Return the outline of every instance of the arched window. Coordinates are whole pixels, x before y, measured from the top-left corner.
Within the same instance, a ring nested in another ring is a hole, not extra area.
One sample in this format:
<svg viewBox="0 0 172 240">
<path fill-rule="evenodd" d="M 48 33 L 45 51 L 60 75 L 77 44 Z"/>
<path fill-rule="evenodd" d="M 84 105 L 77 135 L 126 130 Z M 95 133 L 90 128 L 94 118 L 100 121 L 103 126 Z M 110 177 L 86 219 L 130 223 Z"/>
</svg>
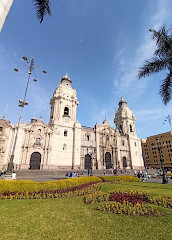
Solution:
<svg viewBox="0 0 172 240">
<path fill-rule="evenodd" d="M 109 137 L 110 136 L 106 135 L 106 140 L 109 141 Z"/>
<path fill-rule="evenodd" d="M 130 132 L 134 131 L 132 129 L 132 125 L 130 123 Z"/>
<path fill-rule="evenodd" d="M 38 129 L 38 133 L 41 133 L 41 129 Z"/>
<path fill-rule="evenodd" d="M 66 107 L 64 109 L 64 114 L 65 116 L 69 116 L 69 109 L 70 108 Z"/>
<path fill-rule="evenodd" d="M 63 150 L 67 150 L 67 144 L 63 144 Z"/>
<path fill-rule="evenodd" d="M 122 125 L 120 125 L 119 132 L 122 133 L 123 133 Z"/>
<path fill-rule="evenodd" d="M 87 135 L 87 141 L 91 140 L 90 139 L 89 135 Z"/>
<path fill-rule="evenodd" d="M 64 136 L 67 136 L 68 131 L 66 130 L 64 130 Z"/>
<path fill-rule="evenodd" d="M 126 145 L 125 144 L 125 141 L 123 139 L 122 141 L 122 146 Z"/>
<path fill-rule="evenodd" d="M 41 143 L 41 139 L 40 138 L 36 138 L 35 143 L 36 145 L 40 145 Z"/>
<path fill-rule="evenodd" d="M 0 132 L 2 132 L 3 128 L 4 127 L 0 127 Z"/>
</svg>

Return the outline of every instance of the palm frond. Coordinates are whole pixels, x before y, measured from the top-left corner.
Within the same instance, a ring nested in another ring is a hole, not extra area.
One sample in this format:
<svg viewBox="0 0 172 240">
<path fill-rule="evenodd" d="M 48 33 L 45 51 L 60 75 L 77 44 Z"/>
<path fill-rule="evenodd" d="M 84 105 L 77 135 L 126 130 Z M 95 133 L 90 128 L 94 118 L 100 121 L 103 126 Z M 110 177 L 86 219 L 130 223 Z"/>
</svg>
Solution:
<svg viewBox="0 0 172 240">
<path fill-rule="evenodd" d="M 168 75 L 167 73 L 167 77 L 163 80 L 163 82 L 160 87 L 160 92 L 159 92 L 162 98 L 162 100 L 165 105 L 171 100 L 172 92 L 172 74 L 171 71 Z"/>
<path fill-rule="evenodd" d="M 158 72 L 167 68 L 168 64 L 167 66 L 167 62 L 168 61 L 157 58 L 152 58 L 151 61 L 146 61 L 146 63 L 139 69 L 138 76 L 139 79 L 143 77 L 149 76 L 150 74 Z"/>
<path fill-rule="evenodd" d="M 51 15 L 50 0 L 34 0 L 34 6 L 36 10 L 37 17 L 40 22 L 40 24 L 43 20 L 45 15 Z"/>
</svg>

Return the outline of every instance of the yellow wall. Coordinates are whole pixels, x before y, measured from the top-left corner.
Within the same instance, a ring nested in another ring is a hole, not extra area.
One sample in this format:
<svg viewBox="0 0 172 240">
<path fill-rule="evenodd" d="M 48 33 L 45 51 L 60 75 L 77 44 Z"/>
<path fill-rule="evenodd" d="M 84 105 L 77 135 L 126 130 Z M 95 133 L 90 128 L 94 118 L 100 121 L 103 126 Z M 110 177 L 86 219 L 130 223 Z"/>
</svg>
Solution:
<svg viewBox="0 0 172 240">
<path fill-rule="evenodd" d="M 146 168 L 147 167 L 157 167 L 157 168 L 161 167 L 160 156 L 161 153 L 161 159 L 165 160 L 164 161 L 164 167 L 171 167 L 172 169 L 172 132 L 167 132 L 165 133 L 164 133 L 148 137 L 145 141 L 143 138 L 142 143 L 142 148 L 143 156 Z M 158 146 L 160 149 L 160 154 L 158 148 Z M 159 144 L 158 142 L 159 140 Z"/>
</svg>

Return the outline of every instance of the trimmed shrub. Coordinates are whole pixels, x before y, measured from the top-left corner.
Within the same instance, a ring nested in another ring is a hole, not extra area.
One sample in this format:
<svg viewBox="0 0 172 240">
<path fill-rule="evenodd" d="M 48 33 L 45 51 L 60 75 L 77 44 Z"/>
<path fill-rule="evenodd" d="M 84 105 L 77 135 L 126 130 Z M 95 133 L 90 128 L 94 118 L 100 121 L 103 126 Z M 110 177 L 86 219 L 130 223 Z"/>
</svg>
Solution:
<svg viewBox="0 0 172 240">
<path fill-rule="evenodd" d="M 171 180 L 172 178 L 172 173 L 168 173 L 168 176 Z"/>
<path fill-rule="evenodd" d="M 57 190 L 64 189 L 68 189 L 72 187 L 78 186 L 82 184 L 93 182 L 101 182 L 102 180 L 98 177 L 83 177 L 79 178 L 76 178 L 59 180 L 55 181 L 40 182 L 36 182 L 28 180 L 16 180 L 18 181 L 12 180 L 0 180 L 0 193 L 9 192 L 32 192 Z"/>
</svg>

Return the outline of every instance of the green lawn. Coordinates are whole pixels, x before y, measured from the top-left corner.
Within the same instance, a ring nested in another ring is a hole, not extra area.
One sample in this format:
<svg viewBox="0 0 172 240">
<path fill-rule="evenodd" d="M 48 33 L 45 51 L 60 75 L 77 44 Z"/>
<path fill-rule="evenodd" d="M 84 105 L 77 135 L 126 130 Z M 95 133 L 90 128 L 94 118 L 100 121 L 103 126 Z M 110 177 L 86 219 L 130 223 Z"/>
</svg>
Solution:
<svg viewBox="0 0 172 240">
<path fill-rule="evenodd" d="M 168 215 L 161 217 L 142 217 L 118 215 L 102 212 L 95 210 L 95 205 L 85 205 L 82 201 L 83 197 L 72 197 L 70 198 L 57 199 L 17 200 L 0 200 L 0 208 L 1 216 L 0 231 L 1 239 L 8 240 L 19 240 L 26 239 L 24 240 L 51 239 L 49 240 L 58 239 L 63 239 L 67 240 L 72 239 L 101 239 L 105 240 L 116 239 L 120 240 L 121 239 L 125 240 L 132 239 L 141 240 L 148 239 L 152 240 L 156 239 L 165 240 L 172 240 L 172 232 L 171 228 L 172 224 L 172 210 L 154 206 Z M 163 195 L 165 194 L 172 197 L 172 186 L 159 184 L 137 183 L 121 183 L 119 184 L 108 184 L 103 186 L 102 190 L 106 191 L 114 189 L 128 189 L 149 190 L 154 195 Z"/>
</svg>

